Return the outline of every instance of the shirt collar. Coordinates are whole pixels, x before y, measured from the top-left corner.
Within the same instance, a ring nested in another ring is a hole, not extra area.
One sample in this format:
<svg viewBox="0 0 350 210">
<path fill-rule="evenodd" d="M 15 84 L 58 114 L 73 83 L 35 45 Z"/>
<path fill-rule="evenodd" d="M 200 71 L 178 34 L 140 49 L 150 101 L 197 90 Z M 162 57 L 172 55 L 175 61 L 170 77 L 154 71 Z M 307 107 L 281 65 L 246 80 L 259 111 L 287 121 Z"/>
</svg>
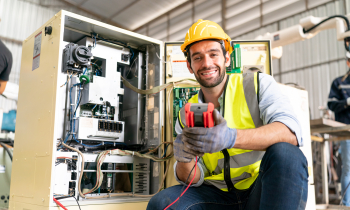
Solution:
<svg viewBox="0 0 350 210">
<path fill-rule="evenodd" d="M 204 100 L 204 95 L 201 89 L 200 88 L 198 95 L 198 103 L 205 103 Z M 220 105 L 221 108 L 223 104 L 223 96 L 225 95 L 223 95 L 225 91 L 223 91 L 221 95 L 218 100 L 218 101 Z"/>
</svg>

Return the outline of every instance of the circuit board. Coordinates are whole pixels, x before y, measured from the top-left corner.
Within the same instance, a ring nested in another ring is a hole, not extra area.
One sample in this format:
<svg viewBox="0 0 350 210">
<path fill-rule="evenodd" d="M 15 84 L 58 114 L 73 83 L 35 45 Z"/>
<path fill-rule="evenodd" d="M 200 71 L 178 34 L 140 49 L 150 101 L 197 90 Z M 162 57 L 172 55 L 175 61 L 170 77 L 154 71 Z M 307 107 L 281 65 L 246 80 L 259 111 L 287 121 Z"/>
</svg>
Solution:
<svg viewBox="0 0 350 210">
<path fill-rule="evenodd" d="M 178 118 L 179 112 L 185 105 L 190 98 L 191 98 L 199 92 L 200 88 L 196 87 L 189 87 L 187 88 L 174 88 L 173 93 L 173 136 L 176 137 L 177 135 L 175 131 L 175 127 L 177 118 Z"/>
<path fill-rule="evenodd" d="M 80 116 L 83 117 L 89 117 L 105 119 L 114 120 L 115 108 L 115 107 L 110 106 L 110 104 L 106 103 L 108 104 L 97 105 L 89 104 L 85 104 L 80 106 Z"/>
</svg>

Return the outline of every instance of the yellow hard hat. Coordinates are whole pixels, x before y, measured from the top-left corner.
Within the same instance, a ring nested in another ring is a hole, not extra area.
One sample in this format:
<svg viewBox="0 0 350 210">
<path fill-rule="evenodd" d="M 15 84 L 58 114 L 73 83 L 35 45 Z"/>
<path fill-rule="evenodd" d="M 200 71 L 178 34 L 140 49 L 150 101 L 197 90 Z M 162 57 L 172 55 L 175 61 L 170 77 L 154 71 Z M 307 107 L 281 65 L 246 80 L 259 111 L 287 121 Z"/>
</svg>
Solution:
<svg viewBox="0 0 350 210">
<path fill-rule="evenodd" d="M 186 47 L 191 44 L 198 41 L 208 39 L 214 39 L 223 40 L 225 44 L 225 49 L 231 54 L 233 50 L 231 44 L 230 45 L 231 40 L 230 38 L 218 24 L 212 21 L 199 19 L 198 21 L 191 26 L 186 35 L 185 40 L 181 47 L 182 52 L 186 52 Z"/>
</svg>

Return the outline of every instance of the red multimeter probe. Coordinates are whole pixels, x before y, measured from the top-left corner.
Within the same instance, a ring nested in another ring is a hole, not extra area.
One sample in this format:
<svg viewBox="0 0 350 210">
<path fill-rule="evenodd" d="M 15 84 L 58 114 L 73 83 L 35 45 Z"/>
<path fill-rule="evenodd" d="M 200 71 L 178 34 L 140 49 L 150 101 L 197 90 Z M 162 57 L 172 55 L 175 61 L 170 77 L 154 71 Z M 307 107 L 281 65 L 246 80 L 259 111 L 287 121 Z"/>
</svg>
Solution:
<svg viewBox="0 0 350 210">
<path fill-rule="evenodd" d="M 213 119 L 214 104 L 212 103 L 187 103 L 185 106 L 185 113 L 186 125 L 189 127 L 201 127 L 210 128 L 214 126 L 214 117 Z M 167 206 L 164 210 L 165 210 L 178 201 L 180 197 L 184 194 L 192 183 L 194 179 L 196 174 L 197 158 L 196 156 L 195 169 L 194 174 L 192 179 L 185 190 L 176 200 Z"/>
</svg>

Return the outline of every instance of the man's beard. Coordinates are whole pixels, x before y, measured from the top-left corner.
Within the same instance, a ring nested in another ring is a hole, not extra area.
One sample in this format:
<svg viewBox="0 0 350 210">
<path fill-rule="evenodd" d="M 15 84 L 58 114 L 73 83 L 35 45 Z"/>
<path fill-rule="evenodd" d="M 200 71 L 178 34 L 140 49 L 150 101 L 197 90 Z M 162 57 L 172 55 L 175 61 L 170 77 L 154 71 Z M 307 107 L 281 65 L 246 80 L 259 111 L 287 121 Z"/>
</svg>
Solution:
<svg viewBox="0 0 350 210">
<path fill-rule="evenodd" d="M 224 80 L 225 76 L 225 72 L 222 72 L 220 67 L 218 66 L 211 66 L 208 68 L 203 68 L 197 71 L 198 75 L 196 73 L 194 74 L 196 79 L 200 85 L 206 88 L 210 88 L 215 87 L 221 83 Z M 206 81 L 205 79 L 201 79 L 200 75 L 199 75 L 202 70 L 217 70 L 218 72 L 218 74 L 216 78 L 215 77 L 213 82 Z"/>
</svg>

